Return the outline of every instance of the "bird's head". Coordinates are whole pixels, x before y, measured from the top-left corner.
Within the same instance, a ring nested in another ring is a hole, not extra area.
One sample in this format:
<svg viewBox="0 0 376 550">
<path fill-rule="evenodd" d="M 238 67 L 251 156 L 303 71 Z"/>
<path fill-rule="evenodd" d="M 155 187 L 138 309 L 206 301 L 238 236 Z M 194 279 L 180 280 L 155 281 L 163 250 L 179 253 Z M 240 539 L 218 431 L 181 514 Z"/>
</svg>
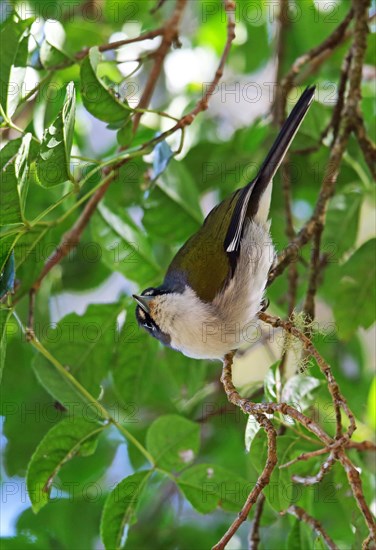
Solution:
<svg viewBox="0 0 376 550">
<path fill-rule="evenodd" d="M 136 312 L 136 318 L 140 327 L 144 328 L 148 333 L 159 340 L 165 345 L 170 346 L 171 340 L 171 336 L 161 329 L 161 325 L 164 326 L 168 311 L 166 300 L 166 293 L 157 288 L 147 288 L 139 295 L 133 295 L 133 297 L 137 303 Z"/>
</svg>

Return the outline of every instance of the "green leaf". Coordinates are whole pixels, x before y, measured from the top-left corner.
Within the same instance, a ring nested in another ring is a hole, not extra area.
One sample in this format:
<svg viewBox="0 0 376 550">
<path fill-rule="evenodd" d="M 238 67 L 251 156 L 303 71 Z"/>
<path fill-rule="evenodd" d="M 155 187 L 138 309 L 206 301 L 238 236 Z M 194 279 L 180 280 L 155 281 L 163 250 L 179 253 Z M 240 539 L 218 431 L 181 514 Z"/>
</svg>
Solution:
<svg viewBox="0 0 376 550">
<path fill-rule="evenodd" d="M 154 421 L 147 432 L 146 445 L 148 450 L 153 457 L 160 468 L 170 471 L 177 471 L 182 469 L 194 460 L 198 453 L 200 445 L 200 430 L 199 425 L 183 417 L 176 415 L 165 415 Z"/>
<path fill-rule="evenodd" d="M 367 403 L 367 414 L 368 422 L 371 428 L 375 430 L 376 428 L 376 413 L 375 415 L 376 407 L 376 377 L 374 377 L 370 387 Z"/>
<path fill-rule="evenodd" d="M 45 187 L 51 187 L 65 182 L 72 179 L 69 166 L 73 137 L 75 114 L 75 94 L 74 83 L 70 82 L 67 87 L 66 94 L 63 107 L 54 121 L 45 131 L 38 157 L 36 161 L 37 173 L 40 183 Z"/>
<path fill-rule="evenodd" d="M 13 115 L 16 109 L 22 86 L 25 72 L 27 56 L 27 43 L 21 39 L 24 34 L 30 27 L 34 20 L 34 18 L 15 20 L 14 14 L 0 25 L 0 42 L 2 45 L 2 52 L 0 66 L 0 104 L 5 114 L 9 117 Z"/>
<path fill-rule="evenodd" d="M 261 428 L 261 426 L 254 417 L 250 415 L 248 418 L 246 427 L 245 432 L 245 445 L 247 452 L 249 452 L 254 438 Z"/>
<path fill-rule="evenodd" d="M 313 377 L 307 376 L 303 374 L 297 374 L 288 379 L 282 390 L 281 401 L 291 404 L 301 411 L 305 410 L 312 404 L 313 398 L 311 392 L 320 385 L 320 381 Z"/>
<path fill-rule="evenodd" d="M 62 65 L 68 65 L 72 62 L 68 54 L 64 50 L 64 45 L 66 37 L 64 29 L 59 21 L 54 21 L 52 25 L 45 26 L 44 30 L 45 34 L 39 53 L 41 63 L 45 69 Z"/>
<path fill-rule="evenodd" d="M 131 280 L 136 280 L 140 285 L 151 281 L 161 274 L 160 268 L 154 258 L 152 250 L 147 237 L 138 229 L 130 219 L 128 219 L 125 212 L 119 216 L 102 203 L 98 207 L 97 212 L 94 216 L 91 226 L 93 237 L 101 245 L 102 255 L 102 261 L 111 269 L 121 273 Z"/>
<path fill-rule="evenodd" d="M 131 110 L 126 101 L 119 101 L 114 91 L 108 86 L 103 81 L 97 74 L 98 65 L 101 59 L 101 55 L 97 47 L 92 47 L 87 55 L 82 62 L 81 67 L 81 88 L 82 100 L 85 107 L 92 115 L 101 120 L 110 123 L 114 123 L 120 121 L 125 121 L 129 118 Z"/>
<path fill-rule="evenodd" d="M 145 213 L 143 219 L 143 224 L 150 235 L 157 238 L 165 240 L 170 243 L 173 238 L 175 242 L 181 242 L 185 240 L 199 229 L 202 223 L 203 219 L 199 202 L 198 190 L 193 179 L 182 161 L 178 162 L 172 159 L 162 176 L 158 178 L 155 188 L 150 191 L 150 194 L 145 204 Z"/>
<path fill-rule="evenodd" d="M 239 511 L 252 488 L 253 484 L 233 472 L 215 464 L 199 464 L 186 469 L 177 479 L 177 483 L 185 497 L 198 512 L 206 514 L 214 511 L 219 507 L 228 511 Z"/>
<path fill-rule="evenodd" d="M 129 120 L 117 131 L 117 141 L 120 146 L 127 147 L 131 143 L 133 136 L 133 127 L 132 122 L 133 121 Z"/>
<path fill-rule="evenodd" d="M 330 202 L 323 237 L 323 246 L 324 251 L 332 253 L 337 261 L 342 258 L 343 254 L 353 246 L 357 237 L 359 221 L 360 209 L 363 198 L 358 186 L 350 185 L 340 193 L 335 195 Z"/>
<path fill-rule="evenodd" d="M 124 537 L 124 529 L 136 522 L 136 515 L 139 499 L 152 472 L 148 470 L 133 474 L 127 477 L 120 482 L 107 497 L 103 510 L 100 527 L 101 537 L 106 550 L 117 550 L 122 548 L 125 542 Z"/>
<path fill-rule="evenodd" d="M 302 542 L 300 530 L 300 520 L 296 519 L 295 520 L 293 526 L 290 531 L 288 535 L 287 542 L 287 548 L 290 550 L 301 550 L 302 546 Z"/>
<path fill-rule="evenodd" d="M 359 327 L 369 328 L 375 320 L 375 309 L 374 307 L 376 295 L 375 282 L 376 269 L 374 260 L 375 256 L 376 239 L 371 239 L 362 245 L 349 259 L 341 268 L 339 272 L 340 279 L 335 294 L 335 300 L 333 309 L 340 337 L 345 340 L 349 339 Z"/>
<path fill-rule="evenodd" d="M 1 214 L 0 219 L 0 225 L 9 225 L 19 223 L 23 221 L 23 210 L 26 198 L 28 182 L 29 165 L 28 160 L 31 138 L 31 134 L 26 134 L 23 138 L 8 142 L 6 146 L 1 150 L 0 157 L 1 174 L 0 193 Z"/>
<path fill-rule="evenodd" d="M 6 353 L 7 341 L 7 323 L 13 311 L 9 309 L 0 309 L 0 382 L 1 384 Z"/>
<path fill-rule="evenodd" d="M 72 313 L 60 320 L 55 327 L 47 326 L 43 328 L 42 341 L 54 358 L 62 364 L 95 399 L 100 395 L 101 391 L 100 385 L 109 369 L 109 362 L 112 355 L 115 338 L 117 317 L 123 306 L 115 304 L 97 304 L 90 305 L 82 316 Z M 97 412 L 95 405 L 82 396 L 74 387 L 42 354 L 38 354 L 33 364 L 33 368 L 40 383 L 49 393 L 69 410 L 84 404 L 91 405 L 94 410 L 93 415 Z"/>
<path fill-rule="evenodd" d="M 0 273 L 0 299 L 8 292 L 12 291 L 14 286 L 15 272 L 15 266 L 14 253 L 12 250 L 5 263 L 4 268 Z"/>
<path fill-rule="evenodd" d="M 0 299 L 8 292 L 12 292 L 14 285 L 15 270 L 14 265 L 14 254 L 13 249 L 7 259 L 5 263 L 4 268 L 0 273 Z"/>
<path fill-rule="evenodd" d="M 92 444 L 92 440 L 98 436 L 105 428 L 105 425 L 95 422 L 90 422 L 83 418 L 68 418 L 63 420 L 56 425 L 48 432 L 39 445 L 33 455 L 28 466 L 27 475 L 27 488 L 34 512 L 37 512 L 48 503 L 50 491 L 53 481 L 63 464 L 80 452 L 85 444 L 83 455 L 92 454 L 95 449 Z M 90 441 L 90 447 L 86 446 Z"/>
<path fill-rule="evenodd" d="M 14 248 L 17 277 L 21 285 L 17 289 L 17 294 L 20 295 L 28 290 L 27 285 L 34 281 L 39 274 L 46 259 L 46 250 L 51 250 L 51 242 L 49 239 L 51 231 L 48 226 L 37 226 L 33 227 L 25 228 L 14 236 L 11 247 Z M 7 239 L 3 245 L 7 247 Z"/>
<path fill-rule="evenodd" d="M 277 464 L 272 473 L 270 483 L 265 487 L 264 492 L 266 498 L 271 507 L 278 512 L 286 509 L 290 504 L 295 495 L 294 490 L 294 485 L 291 481 L 291 473 L 288 468 L 279 469 Z M 266 465 L 268 445 L 267 437 L 264 430 L 260 430 L 253 439 L 248 457 L 255 468 L 258 476 L 259 476 Z M 300 441 L 295 438 L 286 435 L 277 437 L 277 448 L 278 464 L 284 464 L 296 456 L 301 452 L 297 445 Z"/>
<path fill-rule="evenodd" d="M 265 399 L 268 401 L 274 401 L 279 400 L 281 389 L 281 380 L 279 368 L 279 360 L 272 365 L 270 367 L 265 377 L 264 382 L 264 387 Z"/>
<path fill-rule="evenodd" d="M 319 535 L 314 541 L 314 550 L 327 550 L 327 545 L 321 535 Z"/>
<path fill-rule="evenodd" d="M 118 342 L 117 351 L 112 366 L 112 371 L 115 390 L 124 404 L 128 404 L 132 403 L 143 404 L 147 403 L 149 395 L 154 391 L 150 372 L 153 368 L 158 347 L 158 342 L 139 327 L 135 317 L 135 305 L 131 304 L 127 309 L 126 316 L 126 320 L 118 337 Z"/>
</svg>

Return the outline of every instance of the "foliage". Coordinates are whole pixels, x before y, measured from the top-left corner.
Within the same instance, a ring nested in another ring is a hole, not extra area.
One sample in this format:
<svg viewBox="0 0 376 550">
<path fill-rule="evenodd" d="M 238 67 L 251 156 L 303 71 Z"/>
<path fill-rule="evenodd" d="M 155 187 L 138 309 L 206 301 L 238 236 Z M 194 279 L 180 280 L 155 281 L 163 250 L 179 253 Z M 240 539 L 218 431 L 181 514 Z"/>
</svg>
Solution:
<svg viewBox="0 0 376 550">
<path fill-rule="evenodd" d="M 130 293 L 159 284 L 174 253 L 202 223 L 205 201 L 223 198 L 254 175 L 270 145 L 275 129 L 257 116 L 244 125 L 226 112 L 226 83 L 220 84 L 213 95 L 216 115 L 201 113 L 184 133 L 181 153 L 178 133 L 163 141 L 159 134 L 175 124 L 165 113 L 184 114 L 201 99 L 201 80 L 173 89 L 174 75 L 162 71 L 150 114 L 144 114 L 133 132 L 134 109 L 142 93 L 160 38 L 138 49 L 131 44 L 101 52 L 99 46 L 158 28 L 170 17 L 174 2 L 168 0 L 152 15 L 153 1 L 49 2 L 30 0 L 28 5 L 13 1 L 1 25 L 1 123 L 5 146 L 1 149 L 0 308 L 0 369 L 4 434 L 3 503 L 15 510 L 16 524 L 2 539 L 2 549 L 96 548 L 100 536 L 105 548 L 208 548 L 217 542 L 243 504 L 265 464 L 267 437 L 253 418 L 247 419 L 228 405 L 219 383 L 220 364 L 192 360 L 160 345 L 137 327 Z M 375 390 L 364 333 L 375 322 L 374 267 L 375 240 L 370 235 L 367 213 L 374 204 L 371 173 L 356 140 L 351 138 L 340 170 L 335 197 L 330 200 L 322 240 L 325 263 L 316 296 L 331 322 L 312 327 L 314 343 L 330 364 L 360 426 L 354 439 L 371 439 L 374 426 Z M 275 469 L 267 490 L 261 525 L 261 548 L 322 548 L 324 544 L 309 527 L 282 513 L 291 503 L 305 508 L 322 523 L 340 548 L 359 547 L 367 534 L 350 494 L 344 471 L 335 467 L 318 485 L 308 487 L 292 482 L 290 468 Z M 314 149 L 330 118 L 341 65 L 348 43 L 334 49 L 316 73 L 317 99 L 294 143 L 291 158 L 294 225 L 299 229 L 313 211 L 330 150 L 329 141 Z M 276 44 L 269 28 L 277 23 L 270 2 L 237 3 L 238 35 L 227 63 L 241 108 L 259 112 L 250 85 L 271 108 L 269 94 L 272 85 L 259 85 L 259 74 L 273 59 Z M 285 401 L 311 413 L 328 432 L 334 431 L 334 418 L 324 379 L 315 364 L 307 373 L 281 377 L 279 361 L 270 366 L 259 401 Z M 328 3 L 334 8 L 323 12 L 313 0 L 298 4 L 298 17 L 291 12 L 282 71 L 337 26 L 348 10 L 347 1 Z M 226 37 L 224 12 L 220 2 L 189 2 L 190 27 L 184 25 L 182 53 L 196 52 L 193 64 L 203 59 L 220 57 Z M 90 217 L 78 243 L 37 283 L 43 268 L 65 235 L 81 217 L 109 173 L 112 180 L 104 197 Z M 318 447 L 307 430 L 277 413 L 274 424 L 285 427 L 277 448 L 280 465 Z M 271 208 L 272 232 L 278 251 L 287 245 L 282 179 L 276 174 Z M 267 290 L 273 310 L 282 317 L 288 314 L 288 277 L 284 273 Z M 372 461 L 367 453 L 354 454 L 354 461 L 361 470 L 365 499 L 372 500 Z M 308 279 L 309 247 L 303 248 L 298 264 L 298 308 L 302 307 Z M 372 131 L 372 85 L 365 80 L 362 90 L 366 129 Z M 318 471 L 322 456 L 295 464 L 294 473 L 304 477 Z M 26 333 L 30 290 L 38 290 L 34 314 L 35 338 Z M 238 545 L 246 545 L 247 528 L 240 529 Z M 297 154 L 293 151 L 314 147 L 310 154 Z M 375 35 L 368 36 L 371 50 Z M 249 360 L 249 370 L 258 368 Z"/>
</svg>

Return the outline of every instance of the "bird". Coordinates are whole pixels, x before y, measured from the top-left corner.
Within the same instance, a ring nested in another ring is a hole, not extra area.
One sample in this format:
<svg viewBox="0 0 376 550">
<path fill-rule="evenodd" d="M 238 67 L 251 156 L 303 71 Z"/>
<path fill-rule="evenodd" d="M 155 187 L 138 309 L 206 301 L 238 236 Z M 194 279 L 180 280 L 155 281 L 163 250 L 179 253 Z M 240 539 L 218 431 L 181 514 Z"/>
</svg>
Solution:
<svg viewBox="0 0 376 550">
<path fill-rule="evenodd" d="M 267 302 L 264 298 L 269 272 L 275 259 L 275 250 L 271 239 L 269 213 L 273 179 L 314 99 L 315 86 L 309 86 L 304 91 L 283 124 L 271 148 L 254 179 L 231 194 L 210 211 L 199 230 L 181 247 L 169 265 L 163 282 L 158 288 L 148 287 L 140 295 L 132 294 L 136 304 L 136 317 L 138 324 L 161 343 L 195 359 L 223 360 L 225 355 L 236 350 L 248 341 L 258 313 L 267 308 Z"/>
</svg>

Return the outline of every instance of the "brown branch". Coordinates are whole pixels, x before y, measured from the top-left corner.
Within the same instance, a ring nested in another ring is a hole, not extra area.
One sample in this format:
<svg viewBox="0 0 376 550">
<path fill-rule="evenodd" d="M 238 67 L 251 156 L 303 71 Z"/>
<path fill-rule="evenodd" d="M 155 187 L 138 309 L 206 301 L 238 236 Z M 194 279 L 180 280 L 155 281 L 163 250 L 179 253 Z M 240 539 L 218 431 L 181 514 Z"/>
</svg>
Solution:
<svg viewBox="0 0 376 550">
<path fill-rule="evenodd" d="M 115 172 L 111 171 L 103 181 L 103 183 L 87 202 L 81 214 L 70 230 L 65 233 L 62 238 L 60 243 L 50 257 L 46 261 L 40 274 L 31 287 L 29 293 L 29 305 L 28 328 L 32 331 L 34 324 L 34 317 L 35 297 L 43 280 L 50 271 L 56 265 L 72 250 L 78 245 L 83 232 L 102 198 L 115 176 Z"/>
<path fill-rule="evenodd" d="M 317 533 L 319 535 L 323 538 L 327 545 L 330 550 L 338 550 L 338 547 L 326 532 L 320 522 L 311 516 L 302 508 L 298 506 L 291 506 L 282 514 L 288 513 L 295 516 L 301 521 L 303 521 L 313 528 Z"/>
<path fill-rule="evenodd" d="M 259 497 L 261 492 L 265 486 L 269 484 L 271 475 L 277 462 L 277 458 L 276 439 L 277 435 L 272 423 L 265 415 L 257 411 L 251 411 L 250 409 L 246 412 L 254 417 L 264 429 L 267 435 L 268 443 L 268 454 L 265 466 L 255 485 L 242 508 L 237 517 L 223 536 L 218 543 L 214 546 L 212 550 L 223 550 L 229 541 L 239 528 L 242 523 L 246 520 L 251 509 Z M 242 399 L 234 386 L 232 382 L 232 365 L 234 353 L 228 353 L 224 359 L 221 380 L 229 401 L 237 405 L 246 401 L 251 408 L 253 404 L 246 400 Z"/>
<path fill-rule="evenodd" d="M 354 123 L 358 114 L 357 107 L 360 103 L 361 95 L 360 87 L 363 63 L 367 44 L 368 22 L 368 10 L 369 0 L 363 0 L 358 2 L 354 0 L 352 8 L 344 20 L 324 42 L 296 60 L 292 68 L 283 80 L 283 88 L 286 94 L 293 84 L 295 76 L 306 62 L 325 49 L 335 47 L 344 35 L 346 28 L 353 17 L 355 21 L 349 73 L 349 90 L 342 111 L 340 127 L 334 141 L 314 212 L 311 217 L 293 240 L 278 256 L 276 264 L 269 273 L 268 284 L 281 274 L 290 262 L 294 260 L 302 247 L 311 239 L 315 232 L 318 224 L 324 225 L 325 221 L 327 205 L 329 200 L 333 194 L 340 167 L 341 162 L 350 134 L 354 129 Z"/>
<path fill-rule="evenodd" d="M 260 533 L 259 535 L 260 522 L 262 514 L 265 501 L 265 497 L 263 493 L 261 493 L 258 498 L 256 505 L 254 518 L 253 520 L 251 529 L 249 535 L 249 541 L 248 550 L 258 550 L 258 546 L 260 541 Z"/>
<path fill-rule="evenodd" d="M 280 469 L 289 467 L 294 464 L 300 461 L 310 460 L 308 459 L 313 458 L 314 458 L 323 454 L 329 453 L 330 452 L 329 448 L 324 447 L 324 448 L 317 449 L 317 450 L 304 453 L 303 453 L 297 457 L 279 466 Z"/>
<path fill-rule="evenodd" d="M 301 73 L 296 77 L 295 82 L 298 85 L 306 81 L 307 78 L 318 70 L 321 65 L 334 53 L 335 49 L 333 46 L 333 48 L 325 50 L 309 62 L 309 66 L 304 69 L 302 69 Z M 336 47 L 340 46 L 354 35 L 353 29 L 348 28 L 341 39 L 340 39 L 336 45 Z M 368 22 L 371 23 L 376 16 L 375 11 L 369 15 Z"/>
<path fill-rule="evenodd" d="M 289 90 L 293 87 L 296 76 L 304 65 L 320 55 L 320 54 L 326 50 L 332 50 L 340 44 L 345 35 L 346 30 L 354 15 L 354 10 L 352 7 L 344 19 L 324 41 L 296 59 L 291 68 L 281 83 L 282 91 L 281 93 L 287 97 Z"/>
<path fill-rule="evenodd" d="M 162 36 L 162 42 L 154 54 L 154 63 L 137 107 L 139 109 L 145 109 L 149 104 L 162 69 L 164 60 L 173 43 L 176 43 L 178 38 L 178 28 L 183 15 L 187 0 L 177 0 L 173 14 L 163 27 Z M 143 113 L 139 112 L 135 114 L 133 121 L 133 131 L 135 133 Z"/>
<path fill-rule="evenodd" d="M 355 117 L 354 124 L 354 131 L 357 138 L 360 146 L 363 153 L 364 158 L 368 166 L 372 176 L 376 181 L 376 146 L 372 141 L 367 135 L 363 118 L 360 113 Z"/>
<path fill-rule="evenodd" d="M 305 461 L 320 455 L 325 454 L 330 452 L 330 447 L 324 448 L 319 449 L 314 451 L 303 453 L 297 457 L 279 466 L 280 469 L 289 467 L 296 463 L 300 461 Z M 376 451 L 376 444 L 370 441 L 356 442 L 350 440 L 346 444 L 345 442 L 345 447 L 349 449 L 353 448 L 359 451 Z"/>
<path fill-rule="evenodd" d="M 329 457 L 320 468 L 318 475 L 305 478 L 296 475 L 292 480 L 309 485 L 320 482 L 336 460 L 340 461 L 346 472 L 351 489 L 371 533 L 375 536 L 376 529 L 374 520 L 364 497 L 361 480 L 357 470 L 345 453 L 345 449 L 356 427 L 354 416 L 341 393 L 329 366 L 316 349 L 309 338 L 289 321 L 284 321 L 276 317 L 273 317 L 261 311 L 258 318 L 276 328 L 282 327 L 286 332 L 299 339 L 308 353 L 315 358 L 320 369 L 326 378 L 336 414 L 337 429 L 336 438 L 332 438 L 314 421 L 286 403 L 253 403 L 239 395 L 232 381 L 232 364 L 234 353 L 230 353 L 224 357 L 221 381 L 229 401 L 239 407 L 244 413 L 254 416 L 267 433 L 268 443 L 268 457 L 264 469 L 247 499 L 238 516 L 231 525 L 225 534 L 213 548 L 217 550 L 224 549 L 228 542 L 246 519 L 252 507 L 256 502 L 263 488 L 269 483 L 272 472 L 277 462 L 276 445 L 277 434 L 270 420 L 266 417 L 265 413 L 271 414 L 278 412 L 287 415 L 296 420 L 320 439 L 325 445 L 325 449 L 299 456 L 296 461 L 305 459 L 329 452 Z M 350 425 L 347 432 L 342 436 L 341 417 L 341 407 L 348 417 Z M 372 447 L 372 443 L 363 441 L 361 448 L 367 449 Z"/>
<path fill-rule="evenodd" d="M 315 358 L 318 365 L 328 382 L 328 389 L 332 397 L 333 405 L 335 410 L 337 427 L 335 444 L 330 444 L 331 451 L 335 451 L 333 456 L 340 461 L 345 470 L 350 486 L 359 508 L 363 515 L 367 525 L 375 540 L 376 540 L 376 525 L 371 512 L 365 500 L 360 476 L 357 470 L 345 453 L 345 448 L 348 441 L 351 437 L 356 428 L 355 418 L 346 401 L 340 392 L 338 385 L 335 380 L 329 366 L 318 352 L 308 337 L 295 327 L 294 327 L 290 321 L 284 321 L 278 318 L 270 316 L 263 312 L 259 312 L 259 318 L 272 326 L 277 328 L 282 327 L 300 340 L 307 352 Z M 350 423 L 347 432 L 342 436 L 340 408 L 345 411 Z M 295 418 L 296 414 L 293 410 L 285 413 Z"/>
<path fill-rule="evenodd" d="M 345 101 L 346 88 L 349 76 L 349 72 L 351 66 L 353 51 L 351 47 L 344 59 L 341 69 L 341 71 L 338 89 L 338 98 L 332 115 L 331 120 L 325 133 L 323 136 L 323 140 L 327 134 L 330 128 L 332 128 L 333 136 L 332 142 L 333 144 L 338 135 L 341 119 L 341 115 L 344 109 Z"/>
<path fill-rule="evenodd" d="M 235 37 L 235 23 L 233 13 L 235 9 L 235 2 L 231 0 L 224 0 L 224 3 L 227 16 L 227 37 L 223 52 L 220 59 L 219 64 L 214 77 L 209 86 L 205 88 L 205 92 L 194 108 L 180 119 L 175 125 L 158 136 L 142 145 L 143 150 L 151 146 L 162 141 L 179 130 L 181 130 L 192 124 L 196 116 L 207 109 L 210 98 L 215 91 L 218 84 L 223 74 L 224 67 L 231 48 L 231 44 Z"/>
<path fill-rule="evenodd" d="M 308 486 L 316 484 L 320 482 L 329 471 L 335 462 L 336 458 L 335 452 L 332 451 L 327 459 L 320 467 L 318 472 L 315 476 L 301 477 L 303 476 L 294 475 L 291 477 L 292 481 Z"/>
<path fill-rule="evenodd" d="M 376 444 L 373 442 L 366 440 L 361 442 L 349 441 L 347 445 L 345 446 L 348 448 L 353 448 L 359 451 L 376 451 Z"/>
<path fill-rule="evenodd" d="M 365 500 L 362 486 L 362 482 L 358 471 L 349 458 L 348 458 L 343 449 L 341 449 L 339 453 L 339 459 L 346 473 L 349 483 L 358 506 L 365 519 L 367 525 L 374 541 L 376 541 L 376 525 L 375 520 Z"/>
<path fill-rule="evenodd" d="M 322 264 L 320 257 L 320 249 L 321 239 L 324 228 L 324 224 L 318 222 L 315 227 L 313 233 L 313 242 L 310 261 L 309 272 L 309 278 L 303 310 L 309 319 L 313 320 L 315 316 L 315 298 L 317 290 L 318 282 L 322 270 L 326 265 L 326 263 Z M 326 128 L 321 134 L 317 148 L 321 145 L 331 128 L 333 133 L 332 140 L 333 145 L 337 138 L 339 130 L 341 117 L 345 102 L 346 86 L 348 79 L 352 56 L 352 49 L 351 47 L 344 60 L 341 70 L 337 99 L 330 122 Z"/>
<path fill-rule="evenodd" d="M 103 52 L 113 50 L 129 44 L 138 42 L 154 38 L 162 35 L 164 31 L 164 26 L 144 33 L 142 33 L 138 36 L 133 38 L 121 40 L 104 44 L 98 46 L 98 51 Z M 74 57 L 78 62 L 88 55 L 90 48 L 86 47 L 81 50 L 74 55 Z"/>
<path fill-rule="evenodd" d="M 341 424 L 341 414 L 340 410 L 342 407 L 349 419 L 350 424 L 347 434 L 345 434 L 346 440 L 350 439 L 356 428 L 355 419 L 351 410 L 350 410 L 344 397 L 341 393 L 338 385 L 327 362 L 323 358 L 316 349 L 309 338 L 289 321 L 285 321 L 277 317 L 274 317 L 264 312 L 260 312 L 258 316 L 263 321 L 275 328 L 282 328 L 286 331 L 294 336 L 302 342 L 304 348 L 316 361 L 321 371 L 324 375 L 328 383 L 328 388 L 331 395 L 336 416 L 336 422 L 337 428 L 336 439 L 340 438 L 342 433 Z"/>
<path fill-rule="evenodd" d="M 363 541 L 362 546 L 362 550 L 369 550 L 371 549 L 371 545 L 373 542 L 372 549 L 373 550 L 375 550 L 376 546 L 376 545 L 373 538 L 371 534 L 367 536 L 367 538 Z"/>
<path fill-rule="evenodd" d="M 319 276 L 321 272 L 320 265 L 320 251 L 321 237 L 324 227 L 322 224 L 317 224 L 314 234 L 310 260 L 308 288 L 307 289 L 303 310 L 309 321 L 313 321 L 315 314 L 315 298 L 317 290 Z"/>
</svg>

